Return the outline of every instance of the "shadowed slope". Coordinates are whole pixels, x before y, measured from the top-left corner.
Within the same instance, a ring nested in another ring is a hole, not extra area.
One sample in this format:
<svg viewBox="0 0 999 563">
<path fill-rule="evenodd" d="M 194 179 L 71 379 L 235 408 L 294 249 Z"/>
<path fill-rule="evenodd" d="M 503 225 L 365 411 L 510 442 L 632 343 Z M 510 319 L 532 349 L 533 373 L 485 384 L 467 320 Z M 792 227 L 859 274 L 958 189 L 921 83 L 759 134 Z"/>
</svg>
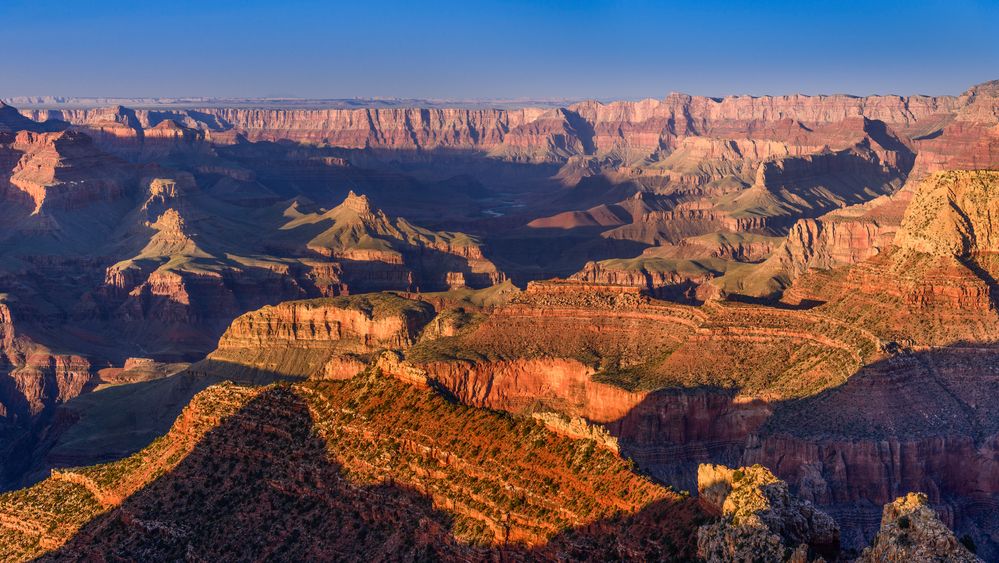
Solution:
<svg viewBox="0 0 999 563">
<path fill-rule="evenodd" d="M 360 558 L 493 558 L 489 551 L 512 541 L 538 546 L 532 556 L 547 559 L 566 555 L 598 557 L 600 553 L 669 559 L 689 557 L 697 511 L 690 502 L 631 473 L 623 460 L 587 441 L 575 441 L 552 434 L 537 423 L 453 404 L 430 392 L 381 376 L 362 376 L 352 381 L 257 389 L 223 385 L 204 390 L 190 404 L 167 435 L 128 459 L 102 466 L 60 471 L 36 486 L 0 497 L 0 544 L 7 559 L 22 559 L 69 542 L 45 558 L 72 559 L 100 556 L 165 559 L 194 555 L 198 557 Z M 527 557 L 526 546 L 510 545 L 500 548 L 517 558 Z M 670 523 L 652 532 L 655 521 Z"/>
</svg>

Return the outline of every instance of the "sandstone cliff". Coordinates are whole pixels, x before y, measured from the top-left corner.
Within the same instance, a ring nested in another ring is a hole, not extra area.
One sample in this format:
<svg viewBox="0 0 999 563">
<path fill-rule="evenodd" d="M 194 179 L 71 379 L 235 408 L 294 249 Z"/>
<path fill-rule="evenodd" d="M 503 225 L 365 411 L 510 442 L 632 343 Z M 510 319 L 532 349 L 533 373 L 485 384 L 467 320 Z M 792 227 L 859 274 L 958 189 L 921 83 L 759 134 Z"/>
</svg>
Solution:
<svg viewBox="0 0 999 563">
<path fill-rule="evenodd" d="M 0 487 L 19 483 L 22 471 L 32 462 L 28 453 L 33 442 L 32 427 L 36 421 L 50 419 L 58 407 L 87 391 L 93 381 L 92 366 L 87 358 L 77 355 L 58 353 L 33 340 L 21 327 L 24 319 L 19 319 L 4 295 L 0 297 Z"/>
<path fill-rule="evenodd" d="M 433 317 L 433 308 L 423 302 L 407 300 L 390 294 L 375 294 L 280 303 L 245 314 L 236 319 L 221 337 L 217 349 L 196 369 L 228 374 L 258 371 L 284 376 L 331 378 L 351 377 L 360 371 L 373 353 L 381 350 L 406 348 L 415 341 L 420 331 Z"/>
<path fill-rule="evenodd" d="M 109 201 L 122 197 L 134 172 L 121 161 L 97 149 L 88 135 L 74 132 L 38 133 L 20 131 L 9 146 L 21 156 L 9 171 L 4 170 L 0 173 L 9 173 L 8 184 L 30 202 L 36 214 L 53 208 L 80 207 L 94 202 Z M 5 195 L 9 197 L 19 195 L 9 191 Z"/>
<path fill-rule="evenodd" d="M 984 254 L 999 252 L 999 233 L 994 231 L 991 218 L 998 212 L 999 172 L 989 171 L 951 171 L 937 173 L 927 178 L 920 186 L 908 207 L 895 243 L 899 248 L 936 256 L 966 258 L 978 253 Z"/>
</svg>

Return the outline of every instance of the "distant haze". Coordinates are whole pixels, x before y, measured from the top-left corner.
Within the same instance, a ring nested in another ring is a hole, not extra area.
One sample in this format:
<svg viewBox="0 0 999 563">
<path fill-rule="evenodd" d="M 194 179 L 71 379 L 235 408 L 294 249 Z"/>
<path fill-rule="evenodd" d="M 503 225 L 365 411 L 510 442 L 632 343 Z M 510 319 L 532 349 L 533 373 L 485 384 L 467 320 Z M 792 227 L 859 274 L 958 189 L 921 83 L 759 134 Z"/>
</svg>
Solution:
<svg viewBox="0 0 999 563">
<path fill-rule="evenodd" d="M 145 2 L 130 0 L 3 0 L 0 4 L 0 26 L 6 49 L 0 57 L 0 96 L 171 97 L 242 97 L 482 99 L 632 99 L 663 96 L 670 91 L 713 96 L 733 94 L 958 94 L 970 85 L 999 77 L 999 2 L 994 1 L 670 2 L 555 0 L 530 2 L 509 0 L 345 2 L 236 0 Z"/>
</svg>

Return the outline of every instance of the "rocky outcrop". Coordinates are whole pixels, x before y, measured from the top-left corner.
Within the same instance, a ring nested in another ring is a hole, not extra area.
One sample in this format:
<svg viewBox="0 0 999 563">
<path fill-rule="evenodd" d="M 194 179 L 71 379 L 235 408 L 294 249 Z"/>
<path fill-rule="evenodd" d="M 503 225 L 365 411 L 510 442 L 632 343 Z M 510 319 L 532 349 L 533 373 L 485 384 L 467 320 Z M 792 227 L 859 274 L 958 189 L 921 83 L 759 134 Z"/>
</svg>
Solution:
<svg viewBox="0 0 999 563">
<path fill-rule="evenodd" d="M 816 220 L 800 220 L 793 226 L 781 247 L 748 278 L 773 279 L 768 289 L 785 288 L 808 271 L 858 265 L 849 271 L 849 283 L 861 290 L 890 291 L 909 303 L 922 307 L 949 306 L 985 310 L 990 308 L 991 262 L 987 257 L 998 250 L 990 218 L 996 211 L 992 207 L 999 174 L 980 170 L 938 172 L 910 182 L 899 193 L 829 214 Z M 890 286 L 879 279 L 886 275 L 894 277 Z"/>
<path fill-rule="evenodd" d="M 742 462 L 764 464 L 789 483 L 800 497 L 827 508 L 841 523 L 844 545 L 857 549 L 869 543 L 877 529 L 877 516 L 869 507 L 881 506 L 910 491 L 924 491 L 947 525 L 974 535 L 985 553 L 996 553 L 988 537 L 991 524 L 980 516 L 993 510 L 999 500 L 999 487 L 995 458 L 999 442 L 999 430 L 992 415 L 997 381 L 990 367 L 995 353 L 994 348 L 959 346 L 902 352 L 860 370 L 841 385 L 812 397 L 775 405 L 772 417 L 748 438 Z M 977 534 L 978 525 L 986 532 Z"/>
<path fill-rule="evenodd" d="M 281 344 L 295 345 L 304 348 L 328 346 L 330 342 L 353 339 L 366 350 L 374 350 L 380 347 L 406 347 L 414 342 L 419 331 L 432 315 L 432 309 L 419 302 L 406 300 L 389 294 L 285 302 L 243 315 L 233 322 L 220 341 L 219 348 L 242 347 L 250 348 Z"/>
<path fill-rule="evenodd" d="M 750 295 L 762 295 L 775 294 L 791 286 L 798 278 L 812 270 L 828 270 L 836 267 L 854 265 L 874 257 L 891 248 L 892 242 L 899 227 L 900 219 L 885 218 L 851 210 L 850 214 L 834 212 L 820 218 L 798 220 L 790 229 L 785 239 L 767 260 L 738 282 L 737 287 L 740 292 Z M 888 205 L 879 201 L 877 205 Z"/>
<path fill-rule="evenodd" d="M 793 279 L 812 268 L 821 269 L 829 269 L 835 266 L 855 264 L 877 255 L 889 246 L 894 236 L 894 229 L 874 221 L 859 221 L 837 220 L 833 217 L 826 220 L 800 220 L 792 228 L 783 249 L 782 260 L 786 261 Z"/>
<path fill-rule="evenodd" d="M 22 474 L 31 462 L 31 447 L 35 440 L 35 430 L 51 419 L 58 408 L 88 390 L 93 382 L 92 365 L 84 356 L 59 353 L 37 343 L 19 327 L 23 323 L 6 299 L 0 298 L 0 488 L 5 488 L 21 483 Z"/>
<path fill-rule="evenodd" d="M 594 284 L 640 288 L 652 296 L 680 301 L 703 301 L 707 295 L 700 288 L 716 277 L 716 273 L 707 268 L 699 269 L 690 264 L 680 261 L 674 262 L 650 260 L 644 262 L 640 256 L 637 264 L 622 264 L 618 261 L 589 262 L 578 272 L 572 275 L 569 279 Z"/>
<path fill-rule="evenodd" d="M 620 446 L 617 438 L 615 437 L 602 426 L 594 424 L 581 417 L 569 417 L 560 413 L 549 411 L 532 413 L 532 418 L 542 423 L 551 431 L 576 439 L 592 440 L 600 446 L 616 453 L 620 453 Z"/>
<path fill-rule="evenodd" d="M 996 168 L 999 164 L 999 130 L 997 126 L 999 111 L 999 87 L 996 80 L 973 86 L 960 97 L 960 107 L 956 109 L 953 120 L 945 122 L 915 138 L 914 144 L 919 154 L 916 161 L 915 174 L 922 175 L 944 170 L 970 170 Z"/>
<path fill-rule="evenodd" d="M 0 411 L 0 418 L 10 422 L 30 422 L 33 418 L 48 412 L 82 393 L 91 380 L 91 365 L 85 357 L 56 353 L 35 342 L 16 328 L 15 316 L 8 304 L 0 300 Z"/>
<path fill-rule="evenodd" d="M 288 213 L 291 219 L 282 229 L 288 238 L 294 240 L 298 232 L 308 233 L 304 246 L 313 253 L 338 261 L 343 265 L 344 279 L 351 291 L 409 290 L 415 287 L 425 290 L 443 290 L 455 285 L 480 288 L 503 281 L 506 277 L 482 253 L 481 240 L 458 232 L 433 231 L 415 225 L 400 217 L 390 217 L 380 209 L 374 208 L 368 198 L 350 191 L 341 204 L 323 213 L 303 213 L 292 207 Z M 326 227 L 316 235 L 315 227 Z"/>
<path fill-rule="evenodd" d="M 577 361 L 556 358 L 548 359 L 538 358 L 491 362 L 432 362 L 419 364 L 432 378 L 465 404 L 517 412 L 526 412 L 533 408 L 547 407 L 571 416 L 582 416 L 594 422 L 609 422 L 620 418 L 643 399 L 643 394 L 629 392 L 613 386 L 592 381 L 594 370 Z"/>
<path fill-rule="evenodd" d="M 244 314 L 235 320 L 221 337 L 217 348 L 198 369 L 224 373 L 263 372 L 285 376 L 335 378 L 354 375 L 365 365 L 357 359 L 385 349 L 403 349 L 415 342 L 420 330 L 433 316 L 433 309 L 429 305 L 388 294 L 367 295 L 286 302 Z"/>
<path fill-rule="evenodd" d="M 933 174 L 922 181 L 908 207 L 895 243 L 900 248 L 934 256 L 966 258 L 974 254 L 999 253 L 999 231 L 993 225 L 993 218 L 999 211 L 999 172 L 989 171 L 949 171 Z"/>
<path fill-rule="evenodd" d="M 47 133 L 20 131 L 8 146 L 21 155 L 11 170 L 0 170 L 0 174 L 9 174 L 7 181 L 13 190 L 18 190 L 22 199 L 26 198 L 35 213 L 56 209 L 80 207 L 97 202 L 106 202 L 122 197 L 135 173 L 120 160 L 97 149 L 90 137 L 84 134 L 70 131 Z M 8 190 L 8 196 L 17 195 Z"/>
<path fill-rule="evenodd" d="M 758 398 L 737 395 L 733 392 L 707 388 L 674 388 L 649 393 L 623 416 L 603 425 L 617 438 L 623 455 L 635 461 L 636 465 L 651 476 L 682 490 L 695 490 L 697 486 L 696 466 L 706 463 L 720 463 L 736 465 L 741 461 L 747 438 L 759 429 L 772 413 L 772 404 Z"/>
<path fill-rule="evenodd" d="M 834 555 L 839 547 L 839 530 L 832 518 L 806 501 L 799 500 L 790 494 L 786 483 L 778 479 L 766 468 L 758 465 L 733 469 L 723 466 L 705 464 L 698 467 L 698 493 L 703 503 L 721 516 L 721 521 L 700 527 L 698 531 L 698 557 L 710 562 L 749 561 L 811 561 L 821 555 Z"/>
<path fill-rule="evenodd" d="M 954 535 L 940 520 L 928 503 L 925 495 L 918 493 L 910 493 L 884 506 L 881 527 L 872 546 L 864 550 L 857 562 L 864 563 L 887 562 L 906 562 L 925 563 L 941 561 L 974 563 L 982 561 L 957 540 Z"/>
</svg>

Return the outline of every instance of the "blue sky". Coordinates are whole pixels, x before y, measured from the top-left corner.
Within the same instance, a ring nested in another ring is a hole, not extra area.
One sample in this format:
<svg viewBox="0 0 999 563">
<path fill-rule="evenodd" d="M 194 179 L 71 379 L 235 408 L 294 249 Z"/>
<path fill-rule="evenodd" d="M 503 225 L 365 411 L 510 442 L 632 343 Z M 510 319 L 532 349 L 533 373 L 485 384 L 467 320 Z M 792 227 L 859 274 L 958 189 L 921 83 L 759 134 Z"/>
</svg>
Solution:
<svg viewBox="0 0 999 563">
<path fill-rule="evenodd" d="M 957 94 L 974 83 L 999 78 L 999 0 L 901 1 L 806 0 L 770 2 L 517 1 L 507 0 L 345 2 L 237 0 L 127 0 L 0 0 L 0 33 L 5 47 L 0 57 L 0 96 L 33 95 L 120 96 L 242 96 L 496 98 L 623 98 L 662 97 L 671 90 L 704 95 L 810 93 L 896 93 Z"/>
</svg>

